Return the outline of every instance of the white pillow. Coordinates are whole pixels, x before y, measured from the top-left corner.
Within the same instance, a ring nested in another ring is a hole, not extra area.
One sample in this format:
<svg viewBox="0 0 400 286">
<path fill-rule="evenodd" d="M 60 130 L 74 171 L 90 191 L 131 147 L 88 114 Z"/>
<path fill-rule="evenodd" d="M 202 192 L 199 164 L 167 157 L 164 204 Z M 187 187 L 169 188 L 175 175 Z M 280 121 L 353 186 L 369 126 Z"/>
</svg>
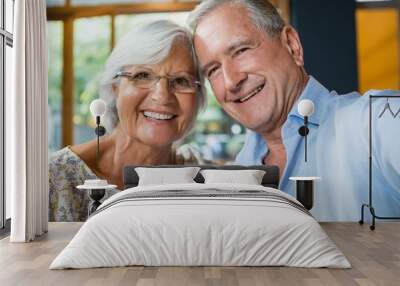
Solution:
<svg viewBox="0 0 400 286">
<path fill-rule="evenodd" d="M 166 168 L 154 168 L 138 167 L 134 169 L 137 173 L 139 178 L 138 186 L 153 185 L 172 184 L 195 183 L 194 179 L 200 169 L 199 167 L 188 167 Z"/>
<path fill-rule="evenodd" d="M 204 178 L 206 183 L 227 183 L 244 184 L 257 185 L 261 185 L 262 180 L 266 172 L 262 170 L 223 170 L 208 169 L 200 171 L 200 172 Z"/>
</svg>

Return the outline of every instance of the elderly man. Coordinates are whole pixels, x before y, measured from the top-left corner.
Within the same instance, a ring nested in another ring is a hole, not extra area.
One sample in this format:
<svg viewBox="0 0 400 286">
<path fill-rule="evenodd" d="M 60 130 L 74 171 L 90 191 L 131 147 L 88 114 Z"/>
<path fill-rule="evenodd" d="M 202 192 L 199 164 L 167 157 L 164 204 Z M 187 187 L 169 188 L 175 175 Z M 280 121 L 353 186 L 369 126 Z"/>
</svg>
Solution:
<svg viewBox="0 0 400 286">
<path fill-rule="evenodd" d="M 242 0 L 230 1 L 204 0 L 190 15 L 189 24 L 193 30 L 195 50 L 204 75 L 209 81 L 216 97 L 224 110 L 248 129 L 244 145 L 236 159 L 236 164 L 273 164 L 279 166 L 281 174 L 280 189 L 294 195 L 295 188 L 294 183 L 289 180 L 289 176 L 320 176 L 322 181 L 316 182 L 314 205 L 312 212 L 317 219 L 327 221 L 354 221 L 359 219 L 361 203 L 368 201 L 368 96 L 362 96 L 355 92 L 341 96 L 329 91 L 305 71 L 303 49 L 297 32 L 290 26 L 286 25 L 273 6 L 267 0 Z M 373 161 L 374 175 L 373 179 L 374 203 L 379 216 L 400 216 L 400 126 L 398 118 L 394 119 L 391 114 L 385 114 L 377 119 L 387 100 L 377 100 L 373 102 L 374 134 L 373 143 L 375 148 Z M 299 135 L 298 130 L 303 124 L 303 118 L 297 111 L 298 101 L 308 98 L 314 102 L 315 111 L 309 119 L 308 154 L 308 161 L 304 162 L 304 138 Z M 400 106 L 394 99 L 391 103 L 393 109 L 398 110 Z M 392 93 L 375 91 L 374 95 Z"/>
</svg>

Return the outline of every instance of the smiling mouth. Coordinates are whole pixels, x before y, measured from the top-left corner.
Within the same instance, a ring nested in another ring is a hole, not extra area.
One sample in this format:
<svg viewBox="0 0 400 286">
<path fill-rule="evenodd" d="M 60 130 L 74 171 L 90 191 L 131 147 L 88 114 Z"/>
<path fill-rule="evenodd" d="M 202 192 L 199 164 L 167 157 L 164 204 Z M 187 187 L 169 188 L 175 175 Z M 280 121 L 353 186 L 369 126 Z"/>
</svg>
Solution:
<svg viewBox="0 0 400 286">
<path fill-rule="evenodd" d="M 175 116 L 177 115 L 171 114 L 161 113 L 149 111 L 144 111 L 143 114 L 145 117 L 153 120 L 166 121 L 171 120 L 177 117 Z"/>
<path fill-rule="evenodd" d="M 249 93 L 247 96 L 240 98 L 235 101 L 237 103 L 242 103 L 248 101 L 249 99 L 253 97 L 257 94 L 264 88 L 265 84 L 266 83 L 264 83 L 260 85 Z"/>
</svg>

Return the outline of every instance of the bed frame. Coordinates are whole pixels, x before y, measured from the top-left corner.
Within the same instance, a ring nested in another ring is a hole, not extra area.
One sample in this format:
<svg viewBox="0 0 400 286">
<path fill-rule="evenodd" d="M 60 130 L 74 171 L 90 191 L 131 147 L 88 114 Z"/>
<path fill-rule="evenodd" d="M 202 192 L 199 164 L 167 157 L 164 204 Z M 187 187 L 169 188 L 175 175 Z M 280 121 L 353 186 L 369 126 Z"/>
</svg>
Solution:
<svg viewBox="0 0 400 286">
<path fill-rule="evenodd" d="M 200 170 L 208 169 L 231 170 L 243 170 L 254 169 L 267 171 L 262 180 L 262 185 L 267 187 L 278 188 L 279 184 L 279 170 L 278 166 L 272 165 L 243 166 L 239 165 L 175 165 L 148 166 L 140 165 L 130 165 L 124 167 L 123 175 L 124 189 L 135 187 L 138 185 L 139 177 L 135 170 L 136 167 L 162 168 L 173 168 L 190 167 L 194 166 L 202 168 Z M 193 179 L 198 183 L 204 183 L 204 179 L 200 173 Z"/>
</svg>

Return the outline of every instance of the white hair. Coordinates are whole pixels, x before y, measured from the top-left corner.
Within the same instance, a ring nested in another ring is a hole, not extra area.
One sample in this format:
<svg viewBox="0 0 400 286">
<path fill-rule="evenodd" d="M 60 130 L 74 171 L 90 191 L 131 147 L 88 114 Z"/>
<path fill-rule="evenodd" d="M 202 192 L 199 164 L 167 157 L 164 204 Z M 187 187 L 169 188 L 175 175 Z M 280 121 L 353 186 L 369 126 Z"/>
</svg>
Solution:
<svg viewBox="0 0 400 286">
<path fill-rule="evenodd" d="M 284 21 L 276 9 L 269 1 L 265 0 L 203 0 L 189 15 L 188 20 L 188 24 L 194 33 L 197 27 L 197 26 L 206 15 L 217 8 L 223 4 L 228 4 L 241 6 L 247 9 L 248 13 L 254 24 L 257 28 L 266 32 L 272 37 L 274 37 L 280 33 L 285 25 Z"/>
<path fill-rule="evenodd" d="M 169 20 L 158 20 L 149 22 L 137 22 L 129 32 L 119 41 L 106 62 L 104 70 L 100 82 L 99 90 L 100 98 L 106 101 L 107 107 L 107 111 L 105 115 L 105 123 L 108 133 L 117 125 L 119 120 L 116 105 L 116 96 L 114 93 L 114 86 L 119 83 L 119 78 L 115 78 L 116 74 L 126 66 L 133 65 L 150 65 L 159 63 L 167 58 L 174 44 L 178 41 L 186 47 L 192 56 L 195 68 L 197 79 L 202 83 L 196 92 L 197 102 L 197 112 L 205 107 L 206 103 L 206 98 L 204 90 L 204 78 L 198 72 L 198 66 L 194 51 L 192 44 L 192 36 L 189 30 Z"/>
</svg>

